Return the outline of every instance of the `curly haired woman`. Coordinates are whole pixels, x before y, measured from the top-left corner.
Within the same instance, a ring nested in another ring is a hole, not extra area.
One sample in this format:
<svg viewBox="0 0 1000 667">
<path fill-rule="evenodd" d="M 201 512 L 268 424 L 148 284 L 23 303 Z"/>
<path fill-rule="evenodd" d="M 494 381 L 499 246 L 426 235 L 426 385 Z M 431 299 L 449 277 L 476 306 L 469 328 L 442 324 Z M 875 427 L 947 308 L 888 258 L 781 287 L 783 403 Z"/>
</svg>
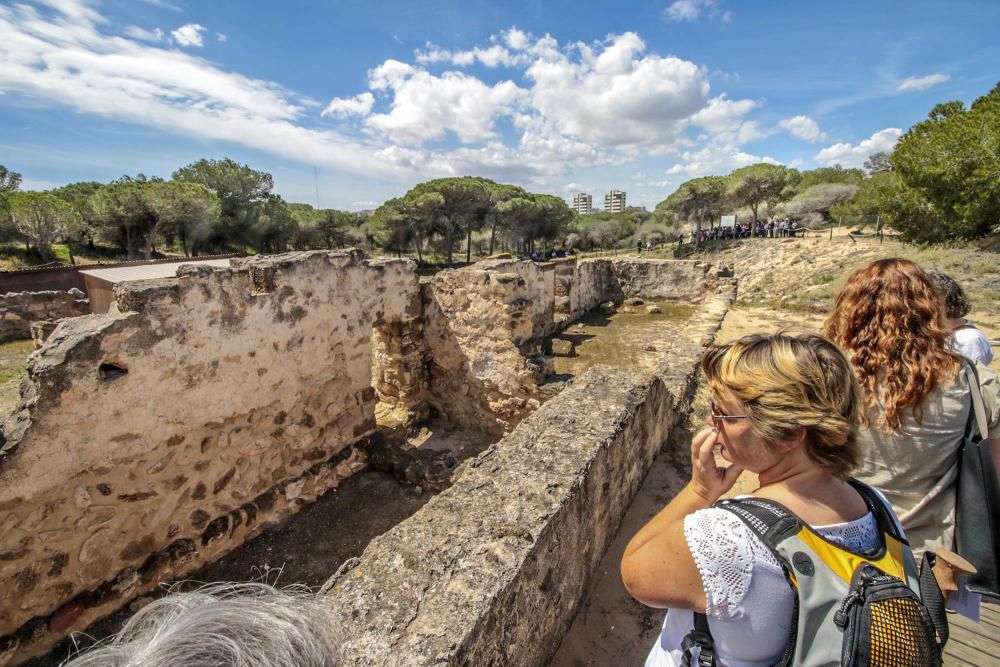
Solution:
<svg viewBox="0 0 1000 667">
<path fill-rule="evenodd" d="M 847 352 L 863 393 L 862 424 L 858 436 L 868 453 L 855 475 L 860 480 L 881 490 L 899 515 L 915 553 L 951 547 L 954 532 L 958 455 L 971 407 L 970 374 L 962 357 L 951 351 L 951 330 L 947 325 L 943 298 L 931 277 L 916 263 L 903 259 L 881 259 L 855 272 L 836 298 L 835 308 L 826 321 L 824 332 Z M 996 376 L 981 367 L 988 391 L 984 391 L 994 446 L 1000 442 L 995 402 Z"/>
</svg>

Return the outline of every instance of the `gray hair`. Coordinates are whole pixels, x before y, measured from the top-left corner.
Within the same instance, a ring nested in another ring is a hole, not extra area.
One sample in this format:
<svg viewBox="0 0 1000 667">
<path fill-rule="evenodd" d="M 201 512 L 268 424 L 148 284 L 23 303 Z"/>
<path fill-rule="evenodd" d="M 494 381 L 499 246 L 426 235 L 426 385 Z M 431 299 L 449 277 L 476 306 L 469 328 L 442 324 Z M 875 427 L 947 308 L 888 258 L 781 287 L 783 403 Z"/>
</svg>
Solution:
<svg viewBox="0 0 1000 667">
<path fill-rule="evenodd" d="M 117 634 L 66 663 L 66 667 L 328 667 L 340 663 L 339 644 L 329 612 L 305 586 L 295 586 L 278 589 L 263 583 L 210 583 L 192 592 L 174 592 L 149 604 L 136 613 Z"/>
<path fill-rule="evenodd" d="M 928 272 L 944 299 L 947 316 L 956 319 L 964 317 L 971 309 L 971 305 L 963 289 L 958 282 L 948 275 L 938 270 L 933 270 Z"/>
</svg>

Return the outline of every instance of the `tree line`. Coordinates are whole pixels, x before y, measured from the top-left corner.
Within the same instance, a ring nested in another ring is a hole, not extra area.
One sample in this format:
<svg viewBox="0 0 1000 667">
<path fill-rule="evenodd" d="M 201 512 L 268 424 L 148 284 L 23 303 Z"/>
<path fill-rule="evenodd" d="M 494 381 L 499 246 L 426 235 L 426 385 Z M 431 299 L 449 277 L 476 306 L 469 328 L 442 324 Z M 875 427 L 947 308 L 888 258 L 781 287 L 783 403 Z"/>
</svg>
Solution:
<svg viewBox="0 0 1000 667">
<path fill-rule="evenodd" d="M 755 222 L 762 216 L 788 218 L 808 227 L 838 222 L 879 221 L 899 232 L 904 242 L 933 243 L 970 240 L 992 233 L 1000 233 L 1000 83 L 992 91 L 974 101 L 967 110 L 960 100 L 935 105 L 925 120 L 908 129 L 890 153 L 876 153 L 867 159 L 864 170 L 827 167 L 802 172 L 780 165 L 759 163 L 738 169 L 725 176 L 707 176 L 689 180 L 656 206 L 654 221 L 669 225 L 687 224 L 698 229 L 725 214 L 736 213 L 740 219 Z"/>
</svg>

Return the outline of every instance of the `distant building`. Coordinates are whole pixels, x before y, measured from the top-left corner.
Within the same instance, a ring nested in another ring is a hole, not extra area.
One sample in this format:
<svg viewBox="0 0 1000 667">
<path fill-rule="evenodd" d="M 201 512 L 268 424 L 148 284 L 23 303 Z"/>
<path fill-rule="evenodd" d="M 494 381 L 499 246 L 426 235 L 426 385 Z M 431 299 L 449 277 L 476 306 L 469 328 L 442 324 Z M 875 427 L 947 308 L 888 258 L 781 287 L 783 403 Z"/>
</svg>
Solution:
<svg viewBox="0 0 1000 667">
<path fill-rule="evenodd" d="M 590 215 L 593 211 L 592 196 L 582 192 L 575 195 L 573 199 L 573 209 L 578 213 L 582 215 Z"/>
<path fill-rule="evenodd" d="M 358 216 L 368 217 L 372 217 L 375 215 L 376 209 L 365 209 L 357 211 Z"/>
<path fill-rule="evenodd" d="M 624 191 L 612 190 L 605 195 L 604 200 L 604 211 L 613 213 L 622 212 L 626 209 L 626 194 Z"/>
</svg>

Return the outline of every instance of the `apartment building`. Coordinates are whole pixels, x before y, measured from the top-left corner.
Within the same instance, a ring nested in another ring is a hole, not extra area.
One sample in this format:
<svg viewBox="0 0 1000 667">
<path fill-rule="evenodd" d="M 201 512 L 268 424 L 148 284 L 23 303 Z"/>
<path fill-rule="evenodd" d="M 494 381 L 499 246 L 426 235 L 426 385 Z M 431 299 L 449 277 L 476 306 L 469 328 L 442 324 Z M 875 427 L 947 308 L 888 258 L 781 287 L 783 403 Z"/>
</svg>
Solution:
<svg viewBox="0 0 1000 667">
<path fill-rule="evenodd" d="M 573 201 L 573 209 L 578 213 L 582 215 L 589 215 L 593 212 L 592 195 L 581 192 L 574 196 Z"/>
<path fill-rule="evenodd" d="M 624 191 L 612 190 L 605 195 L 604 200 L 604 211 L 613 213 L 622 212 L 626 209 L 626 194 Z"/>
</svg>

